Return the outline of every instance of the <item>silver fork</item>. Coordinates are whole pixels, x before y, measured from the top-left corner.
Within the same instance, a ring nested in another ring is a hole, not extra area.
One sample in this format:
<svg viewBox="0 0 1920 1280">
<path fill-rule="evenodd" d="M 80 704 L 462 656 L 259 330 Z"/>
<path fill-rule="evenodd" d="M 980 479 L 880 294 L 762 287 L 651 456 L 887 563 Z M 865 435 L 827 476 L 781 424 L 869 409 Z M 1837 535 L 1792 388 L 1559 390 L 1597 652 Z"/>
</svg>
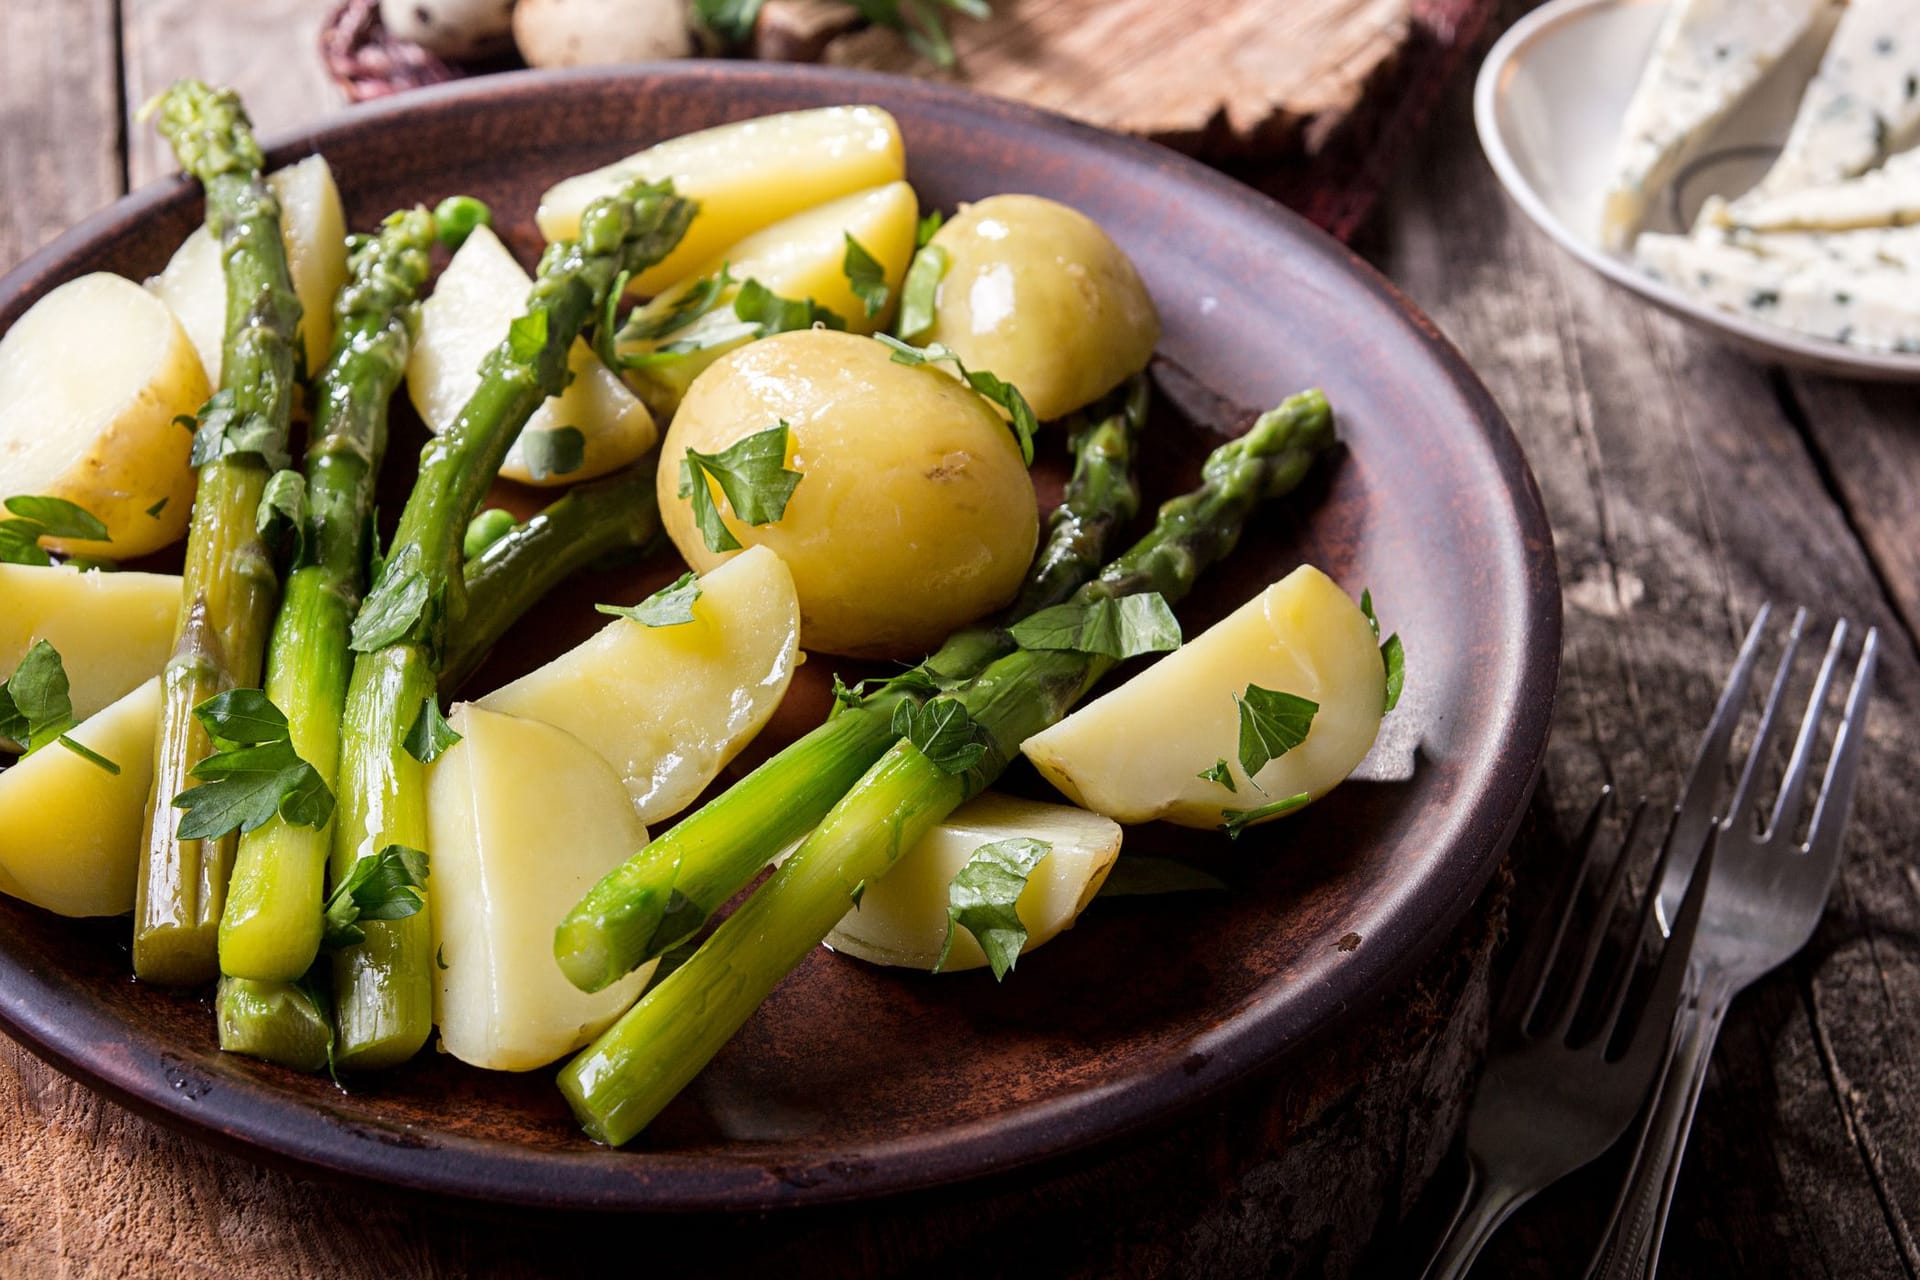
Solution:
<svg viewBox="0 0 1920 1280">
<path fill-rule="evenodd" d="M 1632 941 L 1603 980 L 1593 972 L 1625 885 L 1647 806 L 1638 804 L 1616 851 L 1599 908 L 1569 932 L 1597 854 L 1600 827 L 1612 794 L 1604 790 L 1585 821 L 1575 868 L 1562 887 L 1553 930 L 1535 929 L 1503 994 L 1485 1071 L 1467 1118 L 1468 1180 L 1452 1221 L 1425 1273 L 1429 1280 L 1463 1276 L 1497 1228 L 1535 1193 L 1601 1155 L 1620 1137 L 1639 1110 L 1667 1054 L 1692 934 L 1713 855 L 1710 846 L 1697 860 L 1694 877 L 1624 1048 L 1614 1042 L 1640 955 L 1652 932 L 1655 894 L 1649 890 L 1637 911 Z M 1554 1004 L 1545 999 L 1561 956 L 1578 952 L 1577 968 Z M 1661 876 L 1675 849 L 1670 821 L 1654 875 Z M 1575 1015 L 1598 1006 L 1599 1022 L 1590 1029 Z"/>
<path fill-rule="evenodd" d="M 1718 864 L 1707 887 L 1688 971 L 1688 998 L 1676 1026 L 1674 1051 L 1643 1127 L 1637 1153 L 1587 1276 L 1614 1279 L 1653 1275 L 1681 1160 L 1715 1041 L 1733 996 L 1802 949 L 1817 925 L 1834 879 L 1857 776 L 1878 652 L 1877 630 L 1867 631 L 1804 842 L 1791 843 L 1804 806 L 1825 711 L 1849 628 L 1845 621 L 1835 624 L 1764 832 L 1759 827 L 1763 799 L 1759 783 L 1783 725 L 1781 714 L 1805 622 L 1806 610 L 1798 611 L 1725 821 L 1717 824 Z M 1662 918 L 1670 920 L 1692 890 L 1683 859 L 1693 833 L 1715 825 L 1711 816 L 1771 610 L 1763 606 L 1750 629 L 1690 773 L 1673 822 L 1677 855 L 1657 880 Z"/>
</svg>

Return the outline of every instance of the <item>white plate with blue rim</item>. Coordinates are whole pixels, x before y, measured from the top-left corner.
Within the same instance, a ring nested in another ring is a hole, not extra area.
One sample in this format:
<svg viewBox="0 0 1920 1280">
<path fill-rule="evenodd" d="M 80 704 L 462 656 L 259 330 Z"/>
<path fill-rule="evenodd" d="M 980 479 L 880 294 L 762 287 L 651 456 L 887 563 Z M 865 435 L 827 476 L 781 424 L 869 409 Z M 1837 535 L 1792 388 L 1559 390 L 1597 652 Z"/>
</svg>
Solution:
<svg viewBox="0 0 1920 1280">
<path fill-rule="evenodd" d="M 1484 61 L 1475 87 L 1475 121 L 1481 144 L 1499 181 L 1525 214 L 1563 249 L 1620 287 L 1756 358 L 1841 377 L 1920 382 L 1920 355 L 1860 350 L 1717 309 L 1648 275 L 1627 256 L 1606 251 L 1599 235 L 1600 211 L 1614 145 L 1630 99 L 1668 8 L 1668 0 L 1552 0 L 1508 29 Z M 1759 180 L 1786 136 L 1804 86 L 1818 64 L 1818 44 L 1803 42 L 1702 145 L 1651 210 L 1646 231 L 1685 232 L 1709 196 L 1738 196 Z"/>
</svg>

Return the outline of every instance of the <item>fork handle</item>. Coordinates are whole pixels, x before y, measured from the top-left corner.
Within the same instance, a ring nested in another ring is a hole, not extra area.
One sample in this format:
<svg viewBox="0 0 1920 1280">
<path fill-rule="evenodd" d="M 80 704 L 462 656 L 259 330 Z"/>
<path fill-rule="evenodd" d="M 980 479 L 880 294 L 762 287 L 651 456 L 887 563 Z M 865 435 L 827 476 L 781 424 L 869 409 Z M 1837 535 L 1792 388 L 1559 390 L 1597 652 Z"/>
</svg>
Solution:
<svg viewBox="0 0 1920 1280">
<path fill-rule="evenodd" d="M 1588 1280 L 1650 1280 L 1656 1270 L 1665 1226 L 1692 1122 L 1704 1085 L 1712 1051 L 1734 993 L 1733 985 L 1715 974 L 1704 977 L 1696 999 L 1683 1008 L 1676 1029 L 1676 1043 L 1642 1133 L 1641 1141 L 1601 1242 L 1587 1271 Z"/>
<path fill-rule="evenodd" d="M 1490 1179 L 1482 1163 L 1469 1154 L 1466 1184 L 1452 1219 L 1434 1255 L 1423 1274 L 1423 1280 L 1458 1280 L 1465 1276 L 1494 1233 L 1532 1194 L 1506 1182 Z"/>
</svg>

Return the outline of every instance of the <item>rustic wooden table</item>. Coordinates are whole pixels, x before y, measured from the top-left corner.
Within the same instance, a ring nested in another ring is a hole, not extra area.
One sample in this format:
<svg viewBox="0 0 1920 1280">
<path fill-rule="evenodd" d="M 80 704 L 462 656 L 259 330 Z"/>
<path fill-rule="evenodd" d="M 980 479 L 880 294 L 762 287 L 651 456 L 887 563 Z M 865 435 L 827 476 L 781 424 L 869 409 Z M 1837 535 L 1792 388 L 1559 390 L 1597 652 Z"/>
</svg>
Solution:
<svg viewBox="0 0 1920 1280">
<path fill-rule="evenodd" d="M 1574 264 L 1528 226 L 1497 189 L 1473 141 L 1464 84 L 1451 94 L 1360 248 L 1434 317 L 1480 371 L 1525 443 L 1554 524 L 1567 609 L 1565 673 L 1536 828 L 1569 828 L 1601 782 L 1670 796 L 1746 620 L 1763 600 L 1798 602 L 1880 626 L 1888 643 L 1847 860 L 1822 927 L 1805 955 L 1740 999 L 1720 1041 L 1667 1239 L 1666 1275 L 1920 1275 L 1920 1107 L 1910 1095 L 1920 1073 L 1920 801 L 1920 662 L 1920 401 L 1911 390 L 1818 380 L 1752 363 L 1655 314 Z M 535 1272 L 586 1255 L 476 1218 L 288 1177 L 200 1145 L 102 1100 L 0 1039 L 0 1273 L 11 1275 L 452 1275 Z M 239 86 L 268 134 L 337 107 L 313 52 L 319 5 L 295 0 L 0 0 L 0 270 L 116 195 L 168 171 L 159 141 L 129 116 L 155 89 L 188 72 Z M 1576 1275 L 1611 1186 L 1604 1163 L 1536 1203 L 1495 1244 L 1485 1275 Z M 654 1259 L 637 1232 L 602 1223 L 599 1238 Z M 1156 1271 L 1183 1272 L 1181 1240 L 1151 1250 Z"/>
</svg>

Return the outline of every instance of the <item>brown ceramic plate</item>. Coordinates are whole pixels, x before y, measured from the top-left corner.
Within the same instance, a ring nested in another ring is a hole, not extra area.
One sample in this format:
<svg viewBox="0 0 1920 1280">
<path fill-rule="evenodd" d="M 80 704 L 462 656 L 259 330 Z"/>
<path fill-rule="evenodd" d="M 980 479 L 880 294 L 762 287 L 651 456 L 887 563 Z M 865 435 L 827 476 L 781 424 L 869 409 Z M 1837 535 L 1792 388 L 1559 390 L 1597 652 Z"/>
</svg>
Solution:
<svg viewBox="0 0 1920 1280">
<path fill-rule="evenodd" d="M 1150 827 L 1129 834 L 1130 849 L 1185 855 L 1221 873 L 1232 892 L 1098 902 L 1071 934 L 1029 957 L 1002 987 L 980 973 L 937 978 L 874 968 L 818 951 L 647 1134 L 627 1150 L 599 1149 L 577 1133 L 547 1073 L 481 1074 L 435 1054 L 350 1090 L 216 1051 L 206 997 L 145 988 L 129 979 L 124 921 L 76 923 L 0 900 L 0 1024 L 60 1067 L 138 1109 L 257 1154 L 317 1170 L 459 1196 L 536 1205 L 621 1209 L 758 1208 L 837 1200 L 932 1185 L 1002 1170 L 1132 1132 L 1339 1030 L 1339 1018 L 1402 979 L 1461 916 L 1488 876 L 1519 816 L 1543 753 L 1559 657 L 1560 609 L 1548 527 L 1521 452 L 1486 391 L 1428 321 L 1351 253 L 1262 197 L 1169 152 L 936 85 L 815 69 L 690 63 L 667 68 L 501 76 L 404 96 L 358 110 L 272 149 L 277 164 L 319 148 L 330 160 L 356 228 L 397 207 L 465 190 L 486 199 L 524 254 L 536 197 L 551 182 L 673 134 L 768 112 L 840 102 L 878 102 L 899 117 L 922 204 L 941 207 L 1007 190 L 1044 193 L 1094 215 L 1136 260 L 1164 314 L 1164 355 L 1231 403 L 1265 406 L 1308 384 L 1329 392 L 1349 448 L 1294 505 L 1258 517 L 1228 569 L 1210 575 L 1182 613 L 1190 634 L 1302 560 L 1317 562 L 1355 592 L 1367 585 L 1410 655 L 1407 692 L 1369 773 L 1299 816 L 1241 839 Z M 200 218 L 197 191 L 168 180 L 99 213 L 0 281 L 0 331 L 49 288 L 86 270 L 152 274 Z M 529 624 L 490 674 L 503 676 L 588 631 L 600 583 L 583 586 Z M 1185 486 L 1209 440 L 1204 429 L 1170 423 L 1154 443 L 1147 470 L 1156 495 Z M 810 706 L 830 662 L 794 698 Z"/>
</svg>

